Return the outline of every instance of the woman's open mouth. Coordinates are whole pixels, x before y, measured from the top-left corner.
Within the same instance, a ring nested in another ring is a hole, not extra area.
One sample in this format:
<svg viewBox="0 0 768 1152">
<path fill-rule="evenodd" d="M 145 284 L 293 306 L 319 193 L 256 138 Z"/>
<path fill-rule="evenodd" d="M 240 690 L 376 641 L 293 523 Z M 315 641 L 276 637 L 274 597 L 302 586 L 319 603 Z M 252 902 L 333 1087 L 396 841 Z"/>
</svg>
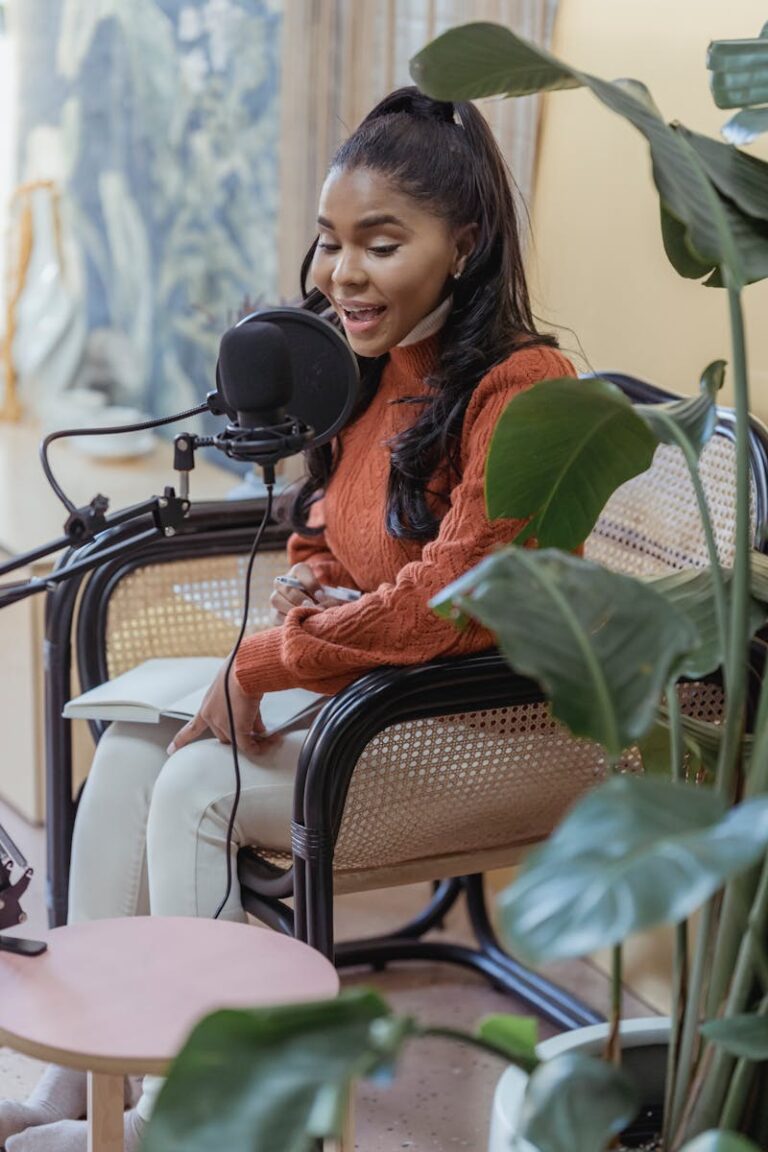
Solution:
<svg viewBox="0 0 768 1152">
<path fill-rule="evenodd" d="M 377 327 L 386 310 L 386 306 L 359 306 L 349 307 L 338 304 L 345 329 L 351 334 L 358 335 L 369 332 Z"/>
</svg>

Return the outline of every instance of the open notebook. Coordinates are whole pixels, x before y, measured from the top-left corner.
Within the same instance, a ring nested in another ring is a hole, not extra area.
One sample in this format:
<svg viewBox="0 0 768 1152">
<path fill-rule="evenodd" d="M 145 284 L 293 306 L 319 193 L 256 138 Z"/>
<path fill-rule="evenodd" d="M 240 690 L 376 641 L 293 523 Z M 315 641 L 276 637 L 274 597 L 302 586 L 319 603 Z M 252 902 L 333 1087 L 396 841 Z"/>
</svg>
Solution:
<svg viewBox="0 0 768 1152">
<path fill-rule="evenodd" d="M 191 719 L 198 711 L 207 690 L 224 662 L 216 657 L 178 657 L 151 659 L 79 696 L 65 704 L 63 716 L 69 719 L 115 720 L 156 723 L 163 717 L 177 718 L 184 721 Z M 268 734 L 274 734 L 300 723 L 308 723 L 329 697 L 300 688 L 293 688 L 264 694 L 261 705 L 261 715 Z"/>
</svg>

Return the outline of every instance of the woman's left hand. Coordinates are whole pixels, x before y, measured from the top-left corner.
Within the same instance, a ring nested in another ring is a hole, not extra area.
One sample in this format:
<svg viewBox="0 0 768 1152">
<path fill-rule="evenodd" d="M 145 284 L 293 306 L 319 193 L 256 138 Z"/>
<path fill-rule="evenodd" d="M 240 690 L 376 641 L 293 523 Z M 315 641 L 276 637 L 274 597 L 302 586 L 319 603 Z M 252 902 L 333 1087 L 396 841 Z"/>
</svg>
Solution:
<svg viewBox="0 0 768 1152">
<path fill-rule="evenodd" d="M 225 677 L 228 663 L 227 659 L 208 690 L 197 715 L 178 732 L 168 749 L 169 755 L 195 740 L 208 729 L 223 745 L 231 743 L 225 692 Z M 246 754 L 252 751 L 266 731 L 260 713 L 261 695 L 253 696 L 246 694 L 240 685 L 233 667 L 229 680 L 229 689 L 235 728 L 236 746 Z"/>
</svg>

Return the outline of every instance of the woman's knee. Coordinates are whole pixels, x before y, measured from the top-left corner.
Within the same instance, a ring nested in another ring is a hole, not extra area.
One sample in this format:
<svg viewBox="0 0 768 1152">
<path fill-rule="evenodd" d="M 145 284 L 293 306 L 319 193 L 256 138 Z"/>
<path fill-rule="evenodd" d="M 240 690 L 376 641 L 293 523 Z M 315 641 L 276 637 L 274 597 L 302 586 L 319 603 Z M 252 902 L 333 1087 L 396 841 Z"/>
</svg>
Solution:
<svg viewBox="0 0 768 1152">
<path fill-rule="evenodd" d="M 162 834 L 169 826 L 177 826 L 182 822 L 199 822 L 203 815 L 221 800 L 233 794 L 235 790 L 235 775 L 229 748 L 214 740 L 203 740 L 184 747 L 166 759 L 155 785 L 150 808 L 149 821 L 150 836 L 154 829 Z"/>
</svg>

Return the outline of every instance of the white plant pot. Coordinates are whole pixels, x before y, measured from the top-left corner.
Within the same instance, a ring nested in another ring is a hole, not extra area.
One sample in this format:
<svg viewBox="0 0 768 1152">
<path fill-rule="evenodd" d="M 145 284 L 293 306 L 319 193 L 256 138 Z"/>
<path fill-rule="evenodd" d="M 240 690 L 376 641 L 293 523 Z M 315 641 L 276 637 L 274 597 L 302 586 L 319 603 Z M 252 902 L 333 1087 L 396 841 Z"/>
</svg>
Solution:
<svg viewBox="0 0 768 1152">
<path fill-rule="evenodd" d="M 621 1024 L 622 1047 L 625 1068 L 637 1081 L 642 1090 L 644 1102 L 650 1105 L 663 1103 L 667 1048 L 670 1024 L 669 1018 L 654 1017 L 625 1020 Z M 516 1131 L 527 1080 L 526 1073 L 512 1065 L 502 1076 L 495 1091 L 488 1148 L 488 1152 L 510 1152 Z M 543 1042 L 537 1046 L 537 1053 L 543 1061 L 574 1050 L 587 1055 L 598 1055 L 602 1052 L 608 1033 L 608 1024 L 598 1024 L 565 1032 Z"/>
</svg>

